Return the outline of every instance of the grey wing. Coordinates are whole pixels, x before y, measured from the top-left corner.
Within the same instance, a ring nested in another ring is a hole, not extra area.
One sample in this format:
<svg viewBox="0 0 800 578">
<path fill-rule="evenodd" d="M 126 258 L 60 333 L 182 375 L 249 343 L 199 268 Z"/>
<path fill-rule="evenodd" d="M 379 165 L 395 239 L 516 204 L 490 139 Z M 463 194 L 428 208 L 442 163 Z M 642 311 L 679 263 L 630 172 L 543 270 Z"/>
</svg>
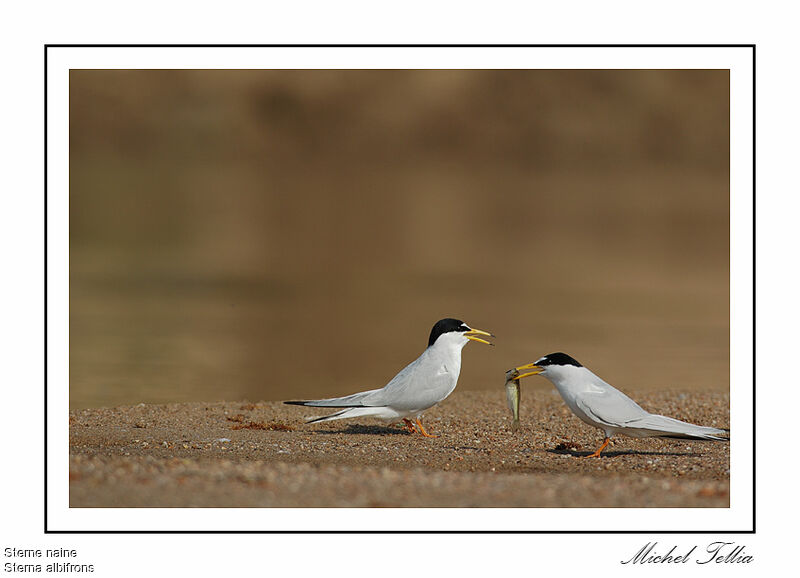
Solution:
<svg viewBox="0 0 800 578">
<path fill-rule="evenodd" d="M 292 405 L 298 405 L 316 407 L 347 408 L 370 406 L 374 404 L 366 403 L 372 395 L 381 390 L 371 390 L 341 397 L 313 400 L 289 401 L 283 402 Z"/>
<path fill-rule="evenodd" d="M 396 404 L 402 404 L 404 400 L 408 399 L 410 392 L 412 395 L 415 389 L 416 376 L 419 363 L 418 359 L 405 367 L 393 377 L 385 387 L 375 392 L 370 398 L 370 404 L 385 406 L 400 407 Z"/>
<path fill-rule="evenodd" d="M 625 427 L 627 423 L 647 417 L 649 413 L 642 408 L 626 395 L 609 385 L 602 391 L 583 392 L 576 397 L 577 406 L 599 423 L 608 426 Z"/>
<path fill-rule="evenodd" d="M 452 377 L 446 373 L 432 373 L 425 369 L 430 369 L 430 365 L 425 363 L 426 358 L 421 356 L 402 370 L 382 389 L 369 398 L 369 405 L 381 405 L 403 410 L 416 410 L 425 409 L 434 405 L 443 399 L 449 392 L 449 385 L 452 381 Z"/>
<path fill-rule="evenodd" d="M 409 390 L 414 391 L 413 383 L 418 360 L 403 368 L 384 388 L 361 392 L 346 396 L 334 398 L 296 402 L 286 402 L 301 405 L 320 407 L 383 407 L 388 406 L 397 407 L 396 402 L 407 399 Z"/>
</svg>

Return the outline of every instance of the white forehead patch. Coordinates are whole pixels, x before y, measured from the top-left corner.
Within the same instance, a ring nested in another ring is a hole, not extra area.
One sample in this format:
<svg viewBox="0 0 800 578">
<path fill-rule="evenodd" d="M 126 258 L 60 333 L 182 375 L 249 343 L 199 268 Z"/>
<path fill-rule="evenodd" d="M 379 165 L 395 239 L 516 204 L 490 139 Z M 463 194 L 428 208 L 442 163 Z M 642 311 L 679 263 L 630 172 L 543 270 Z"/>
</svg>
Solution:
<svg viewBox="0 0 800 578">
<path fill-rule="evenodd" d="M 535 361 L 534 364 L 538 364 L 542 361 L 546 359 L 546 356 L 544 356 Z"/>
</svg>

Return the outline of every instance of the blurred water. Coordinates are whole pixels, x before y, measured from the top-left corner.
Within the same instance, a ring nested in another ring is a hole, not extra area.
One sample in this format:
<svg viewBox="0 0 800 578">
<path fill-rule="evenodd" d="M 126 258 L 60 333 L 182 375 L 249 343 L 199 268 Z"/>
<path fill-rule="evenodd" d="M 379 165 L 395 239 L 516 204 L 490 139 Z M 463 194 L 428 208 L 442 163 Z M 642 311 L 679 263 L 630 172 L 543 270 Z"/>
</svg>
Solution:
<svg viewBox="0 0 800 578">
<path fill-rule="evenodd" d="M 460 389 L 501 388 L 504 370 L 554 351 L 566 351 L 619 387 L 727 390 L 729 373 L 729 276 L 727 72 L 719 71 L 354 71 L 73 71 L 71 75 L 70 242 L 70 404 L 73 408 L 145 402 L 235 399 L 268 400 L 338 395 L 382 385 L 423 350 L 433 322 L 451 315 L 498 335 L 495 349 L 472 343 L 465 350 Z M 531 380 L 529 387 L 550 387 L 544 380 Z"/>
</svg>

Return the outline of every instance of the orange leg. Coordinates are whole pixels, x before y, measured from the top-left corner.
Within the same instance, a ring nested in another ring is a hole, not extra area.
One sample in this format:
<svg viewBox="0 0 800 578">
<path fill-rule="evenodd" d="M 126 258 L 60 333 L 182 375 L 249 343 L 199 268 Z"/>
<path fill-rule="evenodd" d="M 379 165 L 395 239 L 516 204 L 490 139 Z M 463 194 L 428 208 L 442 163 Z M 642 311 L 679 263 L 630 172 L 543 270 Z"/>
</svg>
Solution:
<svg viewBox="0 0 800 578">
<path fill-rule="evenodd" d="M 605 437 L 603 442 L 602 444 L 594 453 L 587 456 L 585 457 L 599 457 L 602 451 L 608 446 L 609 442 L 610 441 L 608 437 Z"/>
<path fill-rule="evenodd" d="M 428 434 L 424 428 L 421 422 L 419 416 L 416 420 L 416 423 L 418 427 L 421 434 L 426 437 L 431 438 L 436 438 L 440 436 L 436 435 Z"/>
<path fill-rule="evenodd" d="M 416 430 L 412 421 L 406 418 L 403 418 L 403 422 L 405 423 L 405 429 L 411 433 L 415 433 L 417 431 Z"/>
</svg>

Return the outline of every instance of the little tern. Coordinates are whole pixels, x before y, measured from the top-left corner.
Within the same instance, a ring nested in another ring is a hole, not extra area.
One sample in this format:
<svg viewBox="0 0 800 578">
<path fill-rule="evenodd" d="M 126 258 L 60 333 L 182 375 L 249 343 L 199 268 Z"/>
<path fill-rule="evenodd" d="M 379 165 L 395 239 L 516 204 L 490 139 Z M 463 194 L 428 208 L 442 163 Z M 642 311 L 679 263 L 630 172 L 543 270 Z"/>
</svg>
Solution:
<svg viewBox="0 0 800 578">
<path fill-rule="evenodd" d="M 517 379 L 540 374 L 552 382 L 572 412 L 586 423 L 603 431 L 605 436 L 602 444 L 590 457 L 598 457 L 607 446 L 612 435 L 620 434 L 635 438 L 652 437 L 666 437 L 704 440 L 729 441 L 727 430 L 696 425 L 665 416 L 649 413 L 627 396 L 603 380 L 567 354 L 559 352 L 547 355 L 532 363 L 515 368 L 516 371 L 533 370 L 519 375 Z"/>
<path fill-rule="evenodd" d="M 461 367 L 461 353 L 464 346 L 470 341 L 494 345 L 477 335 L 494 337 L 491 333 L 470 327 L 458 319 L 446 318 L 437 322 L 432 328 L 427 347 L 418 358 L 405 367 L 383 388 L 366 391 L 342 397 L 316 400 L 286 401 L 286 404 L 316 407 L 345 408 L 330 415 L 312 419 L 308 423 L 359 417 L 372 417 L 387 420 L 402 418 L 408 431 L 416 431 L 410 417 L 415 419 L 420 434 L 426 437 L 439 437 L 428 434 L 421 422 L 421 413 L 445 399 L 456 387 Z"/>
</svg>

